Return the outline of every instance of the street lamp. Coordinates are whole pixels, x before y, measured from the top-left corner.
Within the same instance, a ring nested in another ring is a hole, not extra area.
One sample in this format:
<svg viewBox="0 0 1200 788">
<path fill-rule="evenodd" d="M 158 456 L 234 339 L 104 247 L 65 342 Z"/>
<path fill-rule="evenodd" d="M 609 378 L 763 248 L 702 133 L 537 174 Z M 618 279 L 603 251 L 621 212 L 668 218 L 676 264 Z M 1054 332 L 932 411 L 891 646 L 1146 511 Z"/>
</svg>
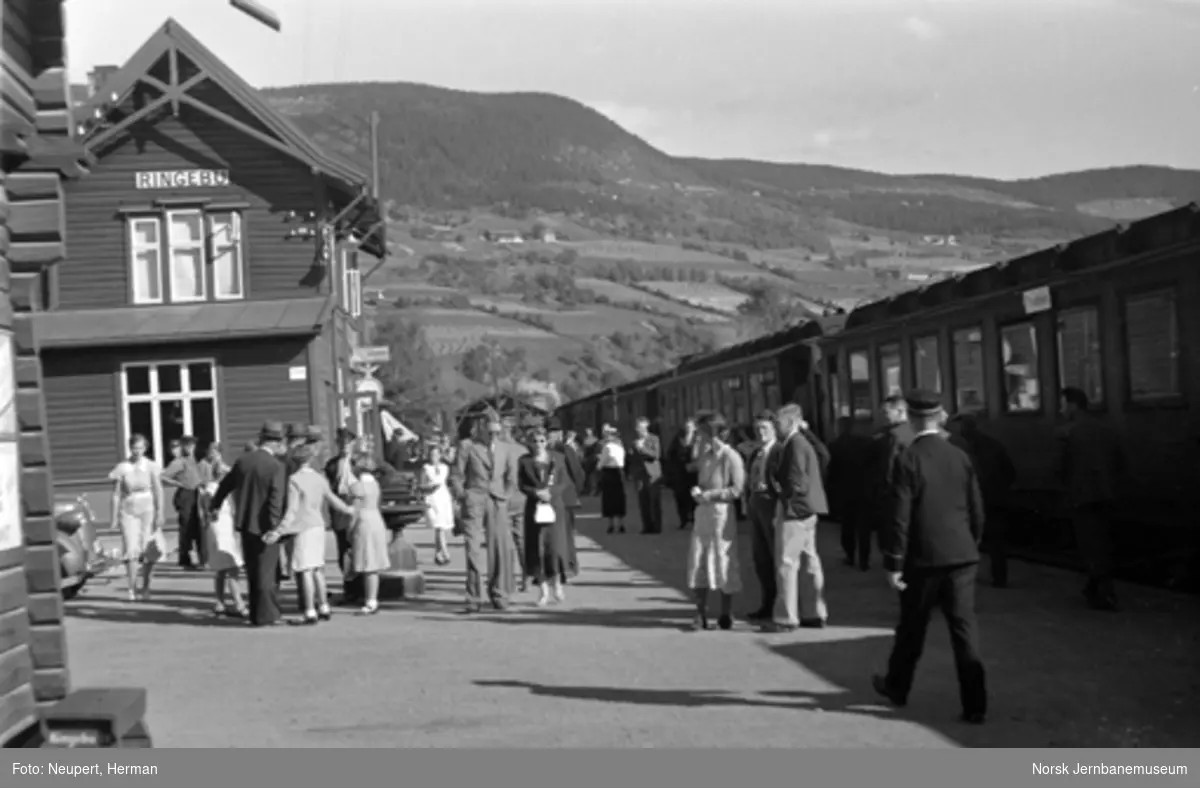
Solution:
<svg viewBox="0 0 1200 788">
<path fill-rule="evenodd" d="M 230 5 L 277 32 L 281 31 L 281 23 L 278 14 L 262 5 L 256 0 L 230 0 Z"/>
</svg>

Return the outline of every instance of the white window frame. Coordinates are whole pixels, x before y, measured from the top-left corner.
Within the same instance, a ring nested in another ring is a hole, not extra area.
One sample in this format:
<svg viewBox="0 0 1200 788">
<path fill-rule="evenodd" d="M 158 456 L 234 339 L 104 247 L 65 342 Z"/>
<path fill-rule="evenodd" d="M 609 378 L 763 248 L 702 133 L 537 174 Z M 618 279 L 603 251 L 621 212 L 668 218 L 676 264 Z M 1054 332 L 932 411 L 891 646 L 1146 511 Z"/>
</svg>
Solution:
<svg viewBox="0 0 1200 788">
<path fill-rule="evenodd" d="M 152 305 L 164 303 L 166 284 L 163 277 L 165 244 L 163 223 L 160 215 L 135 215 L 127 218 L 127 233 L 129 241 L 129 268 L 131 301 L 135 305 Z M 139 289 L 139 283 L 142 291 L 147 290 L 150 282 L 139 282 L 138 254 L 152 249 L 156 255 L 156 263 L 158 278 L 158 294 L 156 298 L 145 296 Z M 153 245 L 139 242 L 136 230 L 140 223 L 151 223 L 155 225 L 157 242 Z"/>
<path fill-rule="evenodd" d="M 151 441 L 152 447 L 159 447 L 165 451 L 166 447 L 162 440 L 162 427 L 159 403 L 180 401 L 184 404 L 184 434 L 194 434 L 190 404 L 196 400 L 212 400 L 214 414 L 213 441 L 221 441 L 220 428 L 218 365 L 214 358 L 196 358 L 122 363 L 120 371 L 122 420 L 124 428 L 124 442 L 121 447 L 127 447 L 132 434 L 129 406 L 135 403 L 151 403 L 152 434 L 146 437 Z M 190 386 L 190 375 L 186 374 L 187 366 L 206 363 L 211 369 L 212 391 L 192 392 Z M 159 392 L 158 367 L 180 366 L 181 392 Z M 130 394 L 128 386 L 128 372 L 130 368 L 150 368 L 150 393 Z M 165 467 L 169 461 L 167 457 L 154 457 L 161 467 Z"/>
<path fill-rule="evenodd" d="M 170 302 L 175 303 L 200 303 L 208 300 L 208 281 L 209 257 L 207 253 L 207 243 L 206 232 L 208 225 L 204 211 L 197 209 L 184 209 L 164 212 L 163 227 L 166 237 L 167 260 L 164 269 L 167 275 L 166 279 L 170 284 Z M 201 252 L 200 291 L 199 296 L 180 297 L 175 291 L 175 251 L 197 251 Z M 201 238 L 197 241 L 177 244 L 170 234 L 174 218 L 191 215 L 200 218 Z"/>
<path fill-rule="evenodd" d="M 244 300 L 246 290 L 242 214 L 235 210 L 215 210 L 205 215 L 207 235 L 210 241 L 206 256 L 207 268 L 211 270 L 213 299 L 217 301 L 225 301 Z M 218 278 L 217 265 L 222 252 L 231 248 L 236 256 L 237 279 L 238 287 L 236 294 L 222 295 L 218 290 Z M 216 217 L 229 217 L 232 237 L 229 242 L 218 244 L 216 238 Z"/>
</svg>

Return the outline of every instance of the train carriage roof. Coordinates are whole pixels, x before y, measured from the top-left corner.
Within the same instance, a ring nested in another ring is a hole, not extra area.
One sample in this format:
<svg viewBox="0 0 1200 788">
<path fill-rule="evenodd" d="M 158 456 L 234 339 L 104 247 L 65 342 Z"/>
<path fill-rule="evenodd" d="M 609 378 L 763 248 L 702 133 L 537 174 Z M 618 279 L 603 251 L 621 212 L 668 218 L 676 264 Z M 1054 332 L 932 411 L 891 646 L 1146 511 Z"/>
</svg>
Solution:
<svg viewBox="0 0 1200 788">
<path fill-rule="evenodd" d="M 1122 259 L 1165 249 L 1175 245 L 1200 238 L 1200 205 L 1194 202 L 1179 208 L 1130 223 L 1122 223 L 1104 232 L 1084 237 L 974 271 L 858 306 L 847 317 L 844 328 L 848 331 L 882 323 L 955 302 L 1007 290 L 1037 286 L 1058 277 L 1081 273 L 1117 262 Z"/>
</svg>

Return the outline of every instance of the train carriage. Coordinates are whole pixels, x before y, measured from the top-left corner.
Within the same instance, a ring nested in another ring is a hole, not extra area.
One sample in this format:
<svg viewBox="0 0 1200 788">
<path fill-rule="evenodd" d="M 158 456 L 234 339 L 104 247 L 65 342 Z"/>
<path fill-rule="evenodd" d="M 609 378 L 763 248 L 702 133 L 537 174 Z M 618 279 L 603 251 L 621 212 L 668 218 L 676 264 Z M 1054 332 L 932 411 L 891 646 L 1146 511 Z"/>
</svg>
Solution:
<svg viewBox="0 0 1200 788">
<path fill-rule="evenodd" d="M 1070 550 L 1072 540 L 1056 509 L 1059 493 L 1054 471 L 1054 431 L 1061 417 L 1059 394 L 1068 385 L 1086 391 L 1098 413 L 1122 435 L 1129 459 L 1129 480 L 1118 493 L 1127 574 L 1152 581 L 1184 557 L 1196 525 L 1186 493 L 1196 483 L 1200 426 L 1200 209 L 1195 204 L 861 307 L 851 312 L 841 333 L 821 339 L 826 402 L 821 417 L 828 430 L 840 416 L 868 424 L 886 396 L 915 386 L 940 392 L 949 410 L 983 414 L 982 428 L 1005 444 L 1018 467 L 1019 479 L 1010 504 L 1027 527 L 1016 537 L 1041 554 Z"/>
</svg>

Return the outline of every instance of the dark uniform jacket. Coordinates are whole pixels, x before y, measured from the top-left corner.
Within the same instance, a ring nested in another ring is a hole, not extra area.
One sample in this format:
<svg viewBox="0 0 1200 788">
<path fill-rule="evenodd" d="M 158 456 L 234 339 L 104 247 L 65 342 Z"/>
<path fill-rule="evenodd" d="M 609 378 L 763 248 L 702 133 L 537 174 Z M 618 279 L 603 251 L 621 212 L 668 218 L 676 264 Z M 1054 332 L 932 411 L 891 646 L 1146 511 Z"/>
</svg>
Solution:
<svg viewBox="0 0 1200 788">
<path fill-rule="evenodd" d="M 828 484 L 828 470 L 831 459 L 831 455 L 830 451 L 817 435 L 809 429 L 805 428 L 801 428 L 800 432 L 812 447 L 817 457 L 821 477 L 827 488 Z"/>
<path fill-rule="evenodd" d="M 981 493 L 974 467 L 965 452 L 933 433 L 925 433 L 916 437 L 895 462 L 890 515 L 880 532 L 880 543 L 886 569 L 892 572 L 954 567 L 977 563 L 980 557 L 978 547 L 985 525 L 985 512 Z"/>
<path fill-rule="evenodd" d="M 1017 476 L 1016 468 L 1004 445 L 995 438 L 980 432 L 974 432 L 971 437 L 963 440 L 963 446 L 974 463 L 985 504 L 990 507 L 1002 504 L 1016 480 Z"/>
<path fill-rule="evenodd" d="M 870 470 L 874 445 L 870 437 L 846 432 L 834 440 L 829 446 L 830 458 L 827 472 L 826 487 L 832 516 L 843 521 L 852 521 L 864 513 L 864 479 Z"/>
<path fill-rule="evenodd" d="M 694 461 L 693 446 L 684 444 L 682 429 L 673 439 L 669 446 L 665 460 L 666 483 L 673 488 L 684 488 L 688 489 L 696 484 L 697 475 L 694 469 L 688 468 Z"/>
<path fill-rule="evenodd" d="M 828 506 L 816 451 L 803 435 L 799 431 L 779 444 L 774 473 L 775 493 L 782 505 L 784 520 L 801 520 L 828 513 Z"/>
</svg>

